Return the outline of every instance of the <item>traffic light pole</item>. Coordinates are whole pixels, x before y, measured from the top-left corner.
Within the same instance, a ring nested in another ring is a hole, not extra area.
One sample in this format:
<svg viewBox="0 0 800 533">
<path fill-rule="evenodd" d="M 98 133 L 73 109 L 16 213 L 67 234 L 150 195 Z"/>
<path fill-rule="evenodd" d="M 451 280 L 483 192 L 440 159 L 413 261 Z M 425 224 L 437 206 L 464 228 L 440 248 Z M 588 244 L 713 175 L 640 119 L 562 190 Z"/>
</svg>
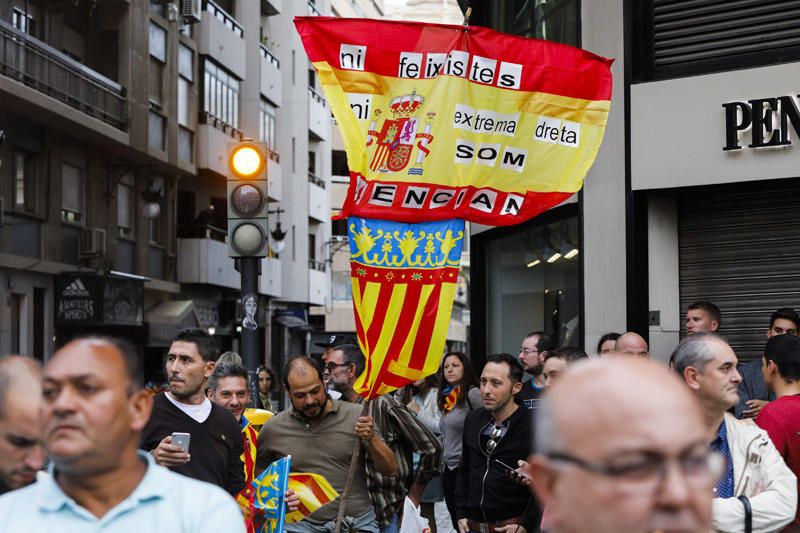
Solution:
<svg viewBox="0 0 800 533">
<path fill-rule="evenodd" d="M 259 406 L 258 395 L 258 379 L 257 370 L 260 365 L 261 358 L 259 352 L 259 331 L 257 327 L 249 327 L 244 323 L 241 328 L 241 343 L 240 350 L 244 365 L 248 371 L 250 395 L 253 405 Z M 238 264 L 241 277 L 241 293 L 242 303 L 246 306 L 245 300 L 247 296 L 254 296 L 257 303 L 258 293 L 258 282 L 261 258 L 253 257 L 243 257 L 238 259 Z"/>
</svg>

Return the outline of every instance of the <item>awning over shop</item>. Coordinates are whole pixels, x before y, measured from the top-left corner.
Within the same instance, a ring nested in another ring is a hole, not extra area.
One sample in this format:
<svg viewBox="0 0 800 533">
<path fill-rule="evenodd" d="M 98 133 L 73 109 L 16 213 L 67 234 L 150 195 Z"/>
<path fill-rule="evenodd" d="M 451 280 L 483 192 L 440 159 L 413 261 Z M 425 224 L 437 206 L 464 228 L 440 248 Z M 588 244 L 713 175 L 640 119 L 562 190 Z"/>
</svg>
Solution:
<svg viewBox="0 0 800 533">
<path fill-rule="evenodd" d="M 161 347 L 167 347 L 182 329 L 201 326 L 192 300 L 178 300 L 161 303 L 145 312 L 145 320 L 148 324 L 148 346 Z"/>
</svg>

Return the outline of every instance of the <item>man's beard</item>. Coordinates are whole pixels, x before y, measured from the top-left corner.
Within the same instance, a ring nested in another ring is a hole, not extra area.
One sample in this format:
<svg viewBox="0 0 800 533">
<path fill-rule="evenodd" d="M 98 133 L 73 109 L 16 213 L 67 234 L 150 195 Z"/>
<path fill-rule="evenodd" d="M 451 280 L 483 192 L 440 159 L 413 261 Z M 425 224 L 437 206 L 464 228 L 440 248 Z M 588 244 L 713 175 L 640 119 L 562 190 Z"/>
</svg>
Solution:
<svg viewBox="0 0 800 533">
<path fill-rule="evenodd" d="M 542 375 L 544 366 L 543 364 L 538 364 L 538 363 L 532 367 L 530 371 L 530 372 L 533 376 L 538 377 Z"/>
</svg>

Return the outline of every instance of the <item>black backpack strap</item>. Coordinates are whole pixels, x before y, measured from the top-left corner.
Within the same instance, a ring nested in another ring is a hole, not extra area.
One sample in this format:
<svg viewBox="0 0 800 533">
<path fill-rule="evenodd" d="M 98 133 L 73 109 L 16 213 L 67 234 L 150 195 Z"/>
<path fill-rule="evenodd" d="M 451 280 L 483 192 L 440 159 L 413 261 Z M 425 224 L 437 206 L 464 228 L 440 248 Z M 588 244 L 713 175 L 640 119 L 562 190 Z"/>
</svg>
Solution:
<svg viewBox="0 0 800 533">
<path fill-rule="evenodd" d="M 745 533 L 752 533 L 752 510 L 751 505 L 748 498 L 742 495 L 737 498 L 743 503 L 745 515 L 744 520 L 744 529 Z"/>
</svg>

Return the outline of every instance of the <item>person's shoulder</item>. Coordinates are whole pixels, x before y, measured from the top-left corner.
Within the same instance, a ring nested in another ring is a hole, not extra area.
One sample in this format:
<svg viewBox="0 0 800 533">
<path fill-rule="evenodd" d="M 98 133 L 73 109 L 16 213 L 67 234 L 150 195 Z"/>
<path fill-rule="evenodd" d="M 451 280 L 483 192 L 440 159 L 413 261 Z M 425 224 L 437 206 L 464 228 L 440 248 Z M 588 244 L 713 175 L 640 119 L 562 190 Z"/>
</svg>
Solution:
<svg viewBox="0 0 800 533">
<path fill-rule="evenodd" d="M 363 409 L 363 404 L 358 403 L 354 403 L 341 400 L 334 400 L 332 399 L 330 400 L 342 415 L 349 416 L 354 416 L 359 417 Z"/>
<path fill-rule="evenodd" d="M 726 426 L 726 431 L 732 438 L 739 439 L 746 439 L 750 440 L 757 437 L 769 438 L 766 431 L 757 425 L 753 419 L 737 419 L 732 413 L 726 413 L 724 419 Z"/>
<path fill-rule="evenodd" d="M 468 391 L 468 398 L 472 401 L 478 401 L 482 400 L 481 393 L 479 387 L 472 386 Z"/>
<path fill-rule="evenodd" d="M 485 418 L 488 418 L 488 412 L 485 407 L 478 407 L 467 412 L 465 419 L 465 424 L 470 423 L 477 421 L 479 422 Z"/>
<path fill-rule="evenodd" d="M 37 481 L 22 488 L 10 491 L 0 495 L 0 515 L 9 510 L 19 509 L 19 506 L 28 507 L 33 507 L 38 499 L 38 495 L 42 486 L 41 481 Z M 43 472 L 42 475 L 49 475 Z"/>
<path fill-rule="evenodd" d="M 234 415 L 229 411 L 213 402 L 211 402 L 211 414 L 219 424 L 223 425 L 227 429 L 234 429 L 237 433 L 241 432 L 240 426 Z"/>
<path fill-rule="evenodd" d="M 165 467 L 151 463 L 148 467 L 156 469 L 157 478 L 160 484 L 171 488 L 170 493 L 191 495 L 191 499 L 198 498 L 207 501 L 226 500 L 230 500 L 230 495 L 221 488 L 216 485 L 180 474 L 172 471 Z"/>
</svg>

